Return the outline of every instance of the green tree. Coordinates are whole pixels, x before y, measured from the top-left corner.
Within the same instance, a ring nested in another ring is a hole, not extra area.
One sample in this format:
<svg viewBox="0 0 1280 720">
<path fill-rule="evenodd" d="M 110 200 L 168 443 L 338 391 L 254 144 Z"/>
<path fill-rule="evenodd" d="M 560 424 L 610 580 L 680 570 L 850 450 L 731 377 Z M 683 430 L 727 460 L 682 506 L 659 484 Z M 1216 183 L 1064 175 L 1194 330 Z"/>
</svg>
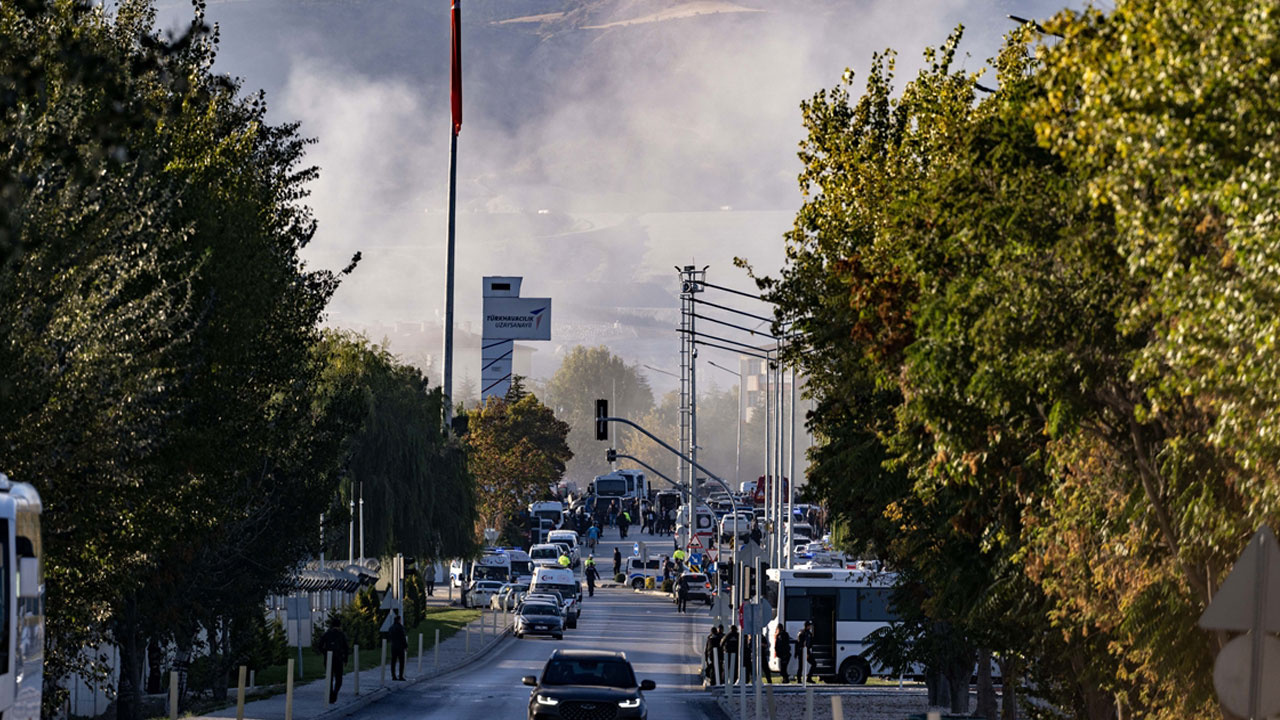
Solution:
<svg viewBox="0 0 1280 720">
<path fill-rule="evenodd" d="M 531 392 L 513 403 L 493 396 L 469 414 L 468 433 L 465 438 L 468 451 L 468 466 L 475 479 L 478 523 L 474 531 L 479 539 L 485 528 L 503 530 L 511 519 L 531 502 L 548 497 L 552 488 L 564 475 L 566 465 L 573 456 L 568 444 L 569 425 L 559 419 Z"/>
<path fill-rule="evenodd" d="M 610 470 L 605 458 L 606 444 L 595 440 L 595 400 L 599 398 L 610 399 L 610 414 L 638 421 L 653 405 L 653 395 L 646 379 L 636 365 L 630 365 L 603 346 L 593 347 L 577 346 L 570 350 L 545 388 L 546 403 L 555 413 L 556 417 L 568 424 L 570 431 L 568 443 L 574 457 L 568 464 L 566 475 L 582 489 L 597 475 Z M 612 425 L 609 431 L 622 448 L 627 446 L 631 432 Z"/>
</svg>

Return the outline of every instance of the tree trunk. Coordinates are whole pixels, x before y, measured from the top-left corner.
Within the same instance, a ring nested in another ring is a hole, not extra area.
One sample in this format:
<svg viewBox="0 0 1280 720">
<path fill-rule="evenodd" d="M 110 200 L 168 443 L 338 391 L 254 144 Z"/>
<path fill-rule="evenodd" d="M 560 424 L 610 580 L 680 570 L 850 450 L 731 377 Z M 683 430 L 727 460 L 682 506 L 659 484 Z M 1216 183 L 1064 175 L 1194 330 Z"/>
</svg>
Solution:
<svg viewBox="0 0 1280 720">
<path fill-rule="evenodd" d="M 951 714 L 965 715 L 969 713 L 970 705 L 970 694 L 969 690 L 973 667 L 973 660 L 971 656 L 951 663 L 948 668 L 947 680 L 950 690 L 949 706 Z"/>
<path fill-rule="evenodd" d="M 988 720 L 999 720 L 997 713 L 997 700 L 992 677 L 992 658 L 990 650 L 980 649 L 978 657 L 977 692 L 977 703 L 976 714 Z"/>
<path fill-rule="evenodd" d="M 142 674 L 144 666 L 144 651 L 140 636 L 137 597 L 132 595 L 125 602 L 112 624 L 114 638 L 118 651 L 118 692 L 116 704 L 116 720 L 142 720 L 141 694 Z"/>
<path fill-rule="evenodd" d="M 220 619 L 215 621 L 209 635 L 213 640 L 211 646 L 213 667 L 212 698 L 217 701 L 225 701 L 228 696 L 228 684 L 229 672 L 227 668 L 227 653 L 229 625 L 226 621 Z"/>
<path fill-rule="evenodd" d="M 163 663 L 163 650 L 157 638 L 152 637 L 147 646 L 147 661 L 148 669 L 146 693 L 153 695 L 161 693 L 163 688 L 163 673 L 162 669 Z"/>
<path fill-rule="evenodd" d="M 1017 720 L 1019 714 L 1017 694 L 1018 684 L 1018 663 L 1012 659 L 1001 658 L 998 662 L 1002 675 L 1001 712 L 1001 720 Z"/>
<path fill-rule="evenodd" d="M 945 682 L 941 672 L 930 668 L 926 670 L 925 677 L 927 696 L 927 702 L 930 707 L 943 705 L 942 694 L 943 686 Z"/>
</svg>

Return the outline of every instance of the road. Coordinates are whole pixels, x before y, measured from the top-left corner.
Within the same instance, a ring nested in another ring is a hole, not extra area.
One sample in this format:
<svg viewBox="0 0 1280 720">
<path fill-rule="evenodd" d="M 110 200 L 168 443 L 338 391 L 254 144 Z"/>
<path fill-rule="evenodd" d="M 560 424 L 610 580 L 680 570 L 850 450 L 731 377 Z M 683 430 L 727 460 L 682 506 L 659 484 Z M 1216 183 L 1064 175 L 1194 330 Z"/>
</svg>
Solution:
<svg viewBox="0 0 1280 720">
<path fill-rule="evenodd" d="M 563 641 L 542 638 L 508 639 L 485 658 L 461 670 L 390 695 L 350 716 L 362 720 L 405 720 L 409 718 L 435 718 L 454 720 L 503 720 L 525 717 L 530 689 L 520 683 L 523 675 L 537 675 L 554 648 L 622 650 L 631 661 L 640 679 L 654 679 L 657 689 L 646 694 L 650 718 L 657 720 L 724 720 L 725 716 L 701 687 L 697 674 L 699 661 L 693 648 L 705 634 L 710 620 L 705 610 L 681 616 L 667 599 L 620 588 L 597 589 L 595 597 L 584 599 L 584 609 L 577 629 L 567 630 Z M 624 555 L 630 555 L 634 532 L 624 544 L 610 531 L 613 542 L 601 541 L 596 554 L 602 571 L 611 570 L 613 546 L 621 544 Z M 653 545 L 669 548 L 669 541 Z"/>
</svg>

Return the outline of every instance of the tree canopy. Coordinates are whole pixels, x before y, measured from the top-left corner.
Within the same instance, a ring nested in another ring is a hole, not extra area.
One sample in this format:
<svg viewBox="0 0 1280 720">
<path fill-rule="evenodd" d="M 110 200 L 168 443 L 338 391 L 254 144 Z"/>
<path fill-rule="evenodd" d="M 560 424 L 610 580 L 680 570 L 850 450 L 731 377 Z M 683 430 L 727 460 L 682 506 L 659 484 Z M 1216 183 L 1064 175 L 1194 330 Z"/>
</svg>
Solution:
<svg viewBox="0 0 1280 720">
<path fill-rule="evenodd" d="M 1026 669 L 1041 697 L 1076 718 L 1218 716 L 1210 679 L 1213 653 L 1224 639 L 1198 631 L 1193 624 L 1254 529 L 1280 517 L 1274 418 L 1280 384 L 1273 349 L 1278 329 L 1274 177 L 1276 105 L 1265 89 L 1276 82 L 1276 11 L 1244 2 L 1119 2 L 1113 11 L 1064 12 L 1042 26 L 1051 42 L 1030 25 L 1009 34 L 988 92 L 975 74 L 953 69 L 960 33 L 926 55 L 925 69 L 898 91 L 893 86 L 893 53 L 877 55 L 861 96 L 851 95 L 852 76 L 804 104 L 803 205 L 786 240 L 788 262 L 780 276 L 759 283 L 802 336 L 789 357 L 804 369 L 817 402 L 811 424 L 821 443 L 812 454 L 811 482 L 831 504 L 854 548 L 874 550 L 903 570 L 924 592 L 917 598 L 929 619 L 959 629 L 964 644 L 999 651 L 1009 669 Z"/>
</svg>

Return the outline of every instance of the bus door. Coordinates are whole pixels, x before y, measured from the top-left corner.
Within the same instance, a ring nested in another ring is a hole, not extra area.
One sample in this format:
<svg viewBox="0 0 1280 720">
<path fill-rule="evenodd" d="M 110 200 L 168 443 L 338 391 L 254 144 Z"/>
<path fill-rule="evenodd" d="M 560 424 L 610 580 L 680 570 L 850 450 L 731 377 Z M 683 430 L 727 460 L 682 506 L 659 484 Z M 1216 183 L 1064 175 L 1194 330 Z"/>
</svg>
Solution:
<svg viewBox="0 0 1280 720">
<path fill-rule="evenodd" d="M 837 630 L 837 618 L 838 596 L 836 588 L 809 588 L 810 617 L 813 631 L 812 656 L 809 661 L 814 667 L 816 674 L 827 676 L 835 674 L 835 649 Z"/>
</svg>

